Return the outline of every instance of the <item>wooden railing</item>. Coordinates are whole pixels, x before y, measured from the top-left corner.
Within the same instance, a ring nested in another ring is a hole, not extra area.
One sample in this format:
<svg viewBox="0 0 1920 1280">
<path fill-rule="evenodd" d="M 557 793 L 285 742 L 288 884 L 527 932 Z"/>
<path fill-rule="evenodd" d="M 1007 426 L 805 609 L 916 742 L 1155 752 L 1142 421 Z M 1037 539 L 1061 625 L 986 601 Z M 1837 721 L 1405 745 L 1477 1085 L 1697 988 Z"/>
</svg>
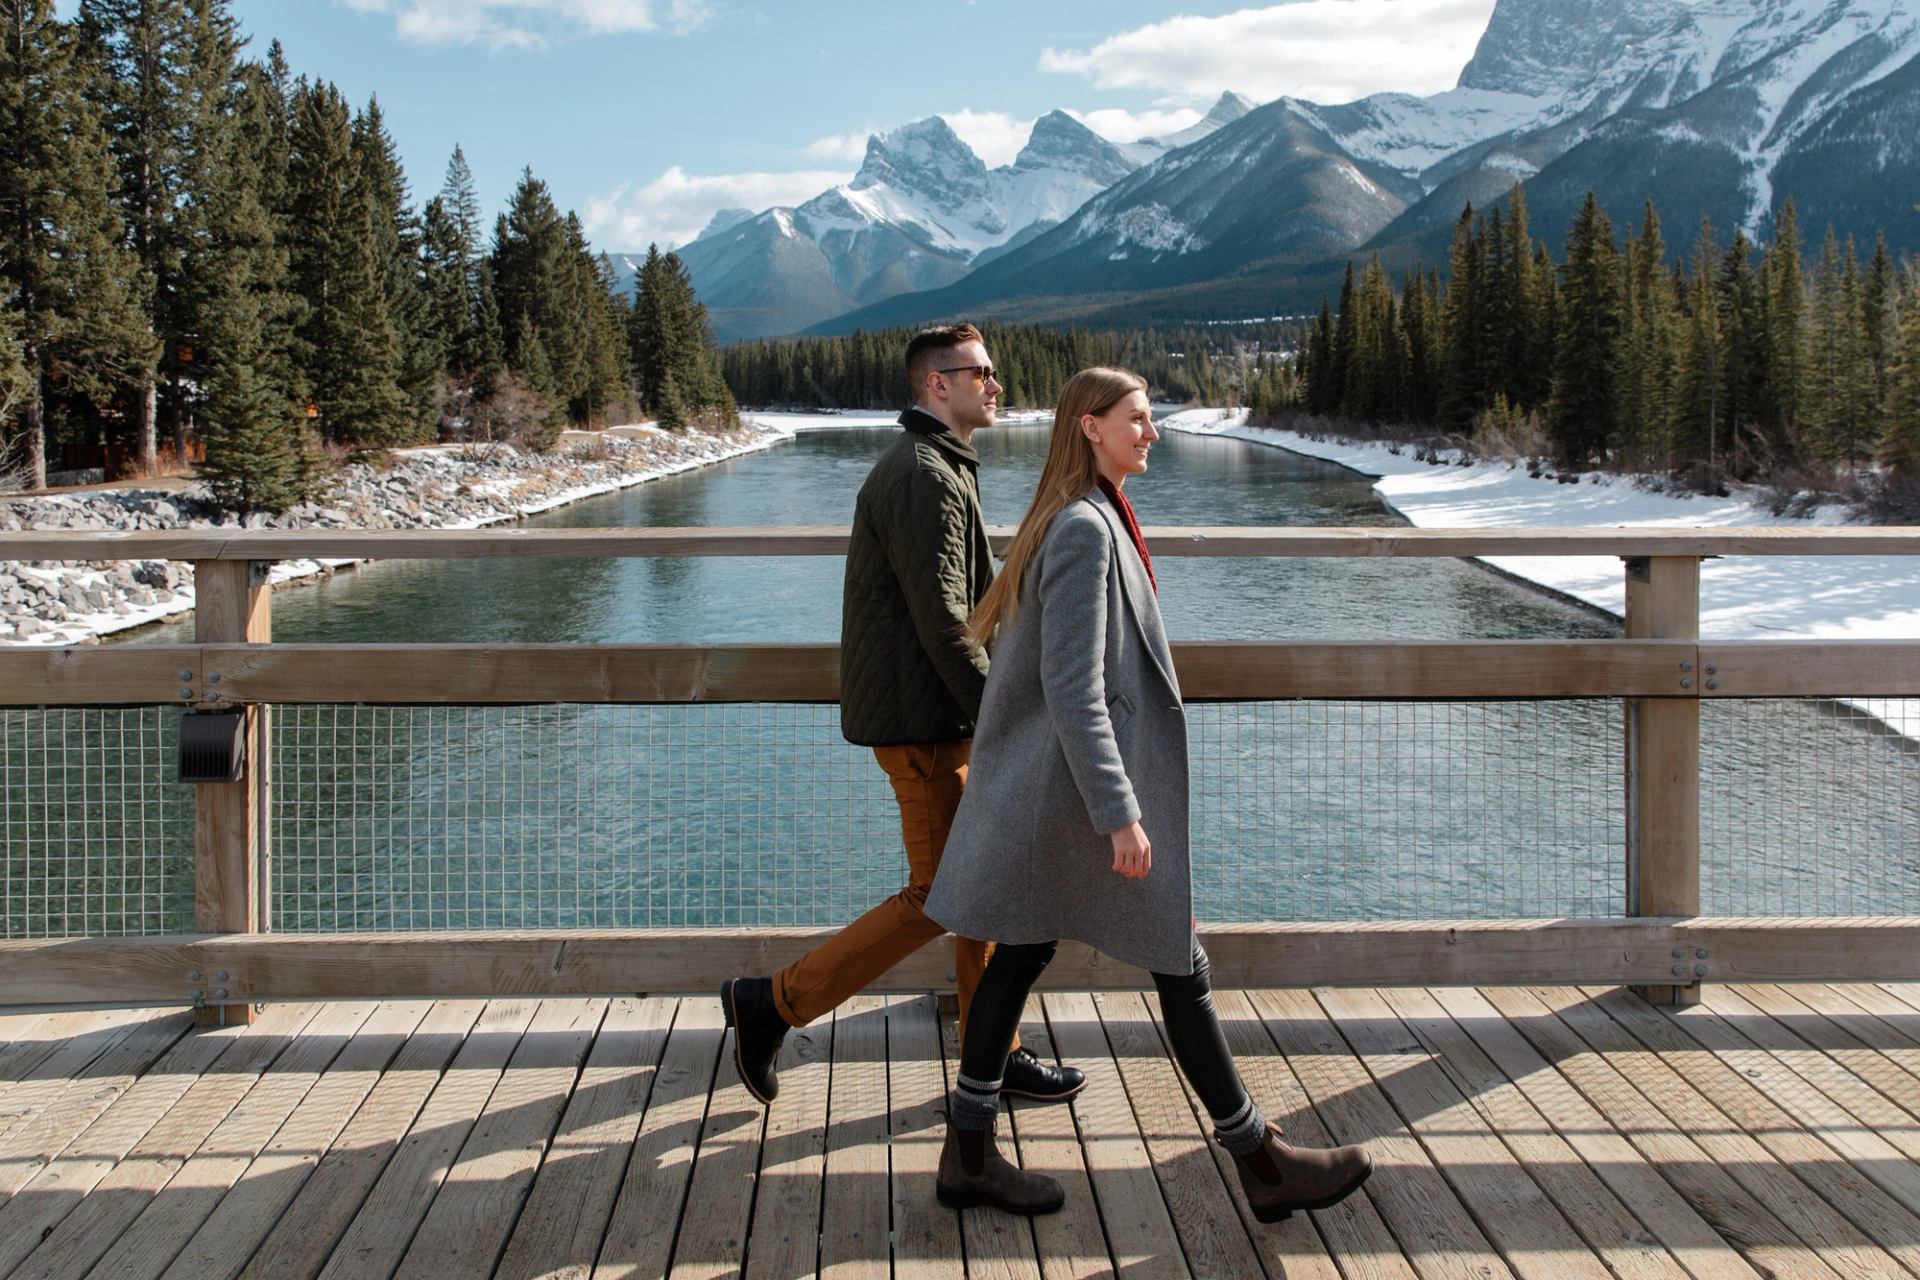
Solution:
<svg viewBox="0 0 1920 1280">
<path fill-rule="evenodd" d="M 800 528 L 282 532 L 0 533 L 0 559 L 184 559 L 195 562 L 195 644 L 0 648 L 0 706 L 177 705 L 189 710 L 245 710 L 249 764 L 242 781 L 197 787 L 194 935 L 0 942 L 0 1003 L 199 1003 L 207 1020 L 243 1018 L 252 1002 L 309 998 L 708 991 L 729 974 L 770 971 L 828 931 L 819 929 L 660 929 L 274 935 L 267 912 L 269 709 L 274 704 L 834 702 L 839 696 L 835 645 L 300 645 L 272 643 L 266 568 L 277 559 L 841 555 L 845 530 Z M 1699 981 L 1920 980 L 1920 918 L 1705 918 L 1700 913 L 1700 705 L 1709 699 L 1920 695 L 1920 641 L 1703 641 L 1698 637 L 1700 559 L 1727 555 L 1920 555 L 1920 529 L 1524 530 L 1157 528 L 1147 531 L 1154 556 L 1279 557 L 1619 556 L 1626 579 L 1626 637 L 1580 641 L 1186 643 L 1173 646 L 1181 685 L 1189 701 L 1312 699 L 1408 700 L 1620 698 L 1626 700 L 1626 917 L 1594 920 L 1464 920 L 1216 926 L 1203 930 L 1219 985 L 1639 983 L 1658 999 L 1685 1000 Z M 1142 974 L 1070 945 L 1049 970 L 1048 984 L 1075 990 L 1138 986 Z M 887 975 L 885 990 L 942 988 L 947 962 L 932 947 Z"/>
</svg>

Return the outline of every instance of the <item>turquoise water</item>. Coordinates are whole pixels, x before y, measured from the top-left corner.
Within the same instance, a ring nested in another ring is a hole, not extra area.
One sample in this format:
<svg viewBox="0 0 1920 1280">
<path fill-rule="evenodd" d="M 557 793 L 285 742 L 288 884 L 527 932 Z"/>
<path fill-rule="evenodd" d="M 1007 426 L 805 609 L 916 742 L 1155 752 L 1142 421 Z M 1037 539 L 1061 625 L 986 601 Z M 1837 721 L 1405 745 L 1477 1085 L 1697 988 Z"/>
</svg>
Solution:
<svg viewBox="0 0 1920 1280">
<path fill-rule="evenodd" d="M 869 753 L 841 741 L 833 707 L 277 708 L 273 861 L 278 929 L 836 924 L 898 888 L 903 870 L 893 801 Z M 1621 705 L 1603 700 L 1571 703 L 1275 703 L 1192 706 L 1196 906 L 1206 921 L 1608 915 L 1624 912 Z M 842 564 L 836 557 L 385 562 L 273 597 L 275 639 L 314 642 L 722 642 L 835 640 Z M 1727 912 L 1860 914 L 1920 910 L 1920 785 L 1910 747 L 1822 704 L 1710 706 L 1703 727 L 1706 906 Z M 1158 561 L 1163 611 L 1177 640 L 1601 637 L 1619 633 L 1613 621 L 1463 562 L 1446 560 L 1168 559 Z M 892 430 L 810 431 L 764 452 L 577 504 L 528 522 L 537 527 L 845 524 L 860 482 Z M 1148 525 L 1398 525 L 1362 478 L 1333 465 L 1242 442 L 1170 434 L 1127 490 Z M 128 876 L 22 839 L 31 767 L 24 762 L 0 812 L 10 899 L 51 911 L 48 868 L 58 867 L 62 903 Z M 988 520 L 1017 522 L 1046 447 L 1042 427 L 1001 427 L 976 435 Z M 184 793 L 172 802 L 166 857 L 175 865 L 166 911 L 183 911 Z M 148 712 L 158 742 L 174 712 Z M 183 623 L 138 638 L 188 638 Z"/>
</svg>

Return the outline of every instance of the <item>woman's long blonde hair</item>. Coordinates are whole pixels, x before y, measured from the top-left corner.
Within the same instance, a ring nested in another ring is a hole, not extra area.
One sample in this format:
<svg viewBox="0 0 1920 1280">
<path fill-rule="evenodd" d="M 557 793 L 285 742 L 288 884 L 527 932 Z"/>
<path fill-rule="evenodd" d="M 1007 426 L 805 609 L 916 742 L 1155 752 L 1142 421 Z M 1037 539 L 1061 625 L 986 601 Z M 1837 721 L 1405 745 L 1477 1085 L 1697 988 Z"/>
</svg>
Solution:
<svg viewBox="0 0 1920 1280">
<path fill-rule="evenodd" d="M 1092 445 L 1080 428 L 1083 416 L 1103 414 L 1131 392 L 1148 390 L 1144 379 L 1118 368 L 1093 367 L 1072 375 L 1061 390 L 1047 456 L 1032 501 L 1023 517 L 999 573 L 967 621 L 967 639 L 975 646 L 984 646 L 1002 623 L 1010 623 L 1016 613 L 1023 574 L 1055 517 L 1065 506 L 1085 495 L 1098 482 L 1099 474 Z"/>
</svg>

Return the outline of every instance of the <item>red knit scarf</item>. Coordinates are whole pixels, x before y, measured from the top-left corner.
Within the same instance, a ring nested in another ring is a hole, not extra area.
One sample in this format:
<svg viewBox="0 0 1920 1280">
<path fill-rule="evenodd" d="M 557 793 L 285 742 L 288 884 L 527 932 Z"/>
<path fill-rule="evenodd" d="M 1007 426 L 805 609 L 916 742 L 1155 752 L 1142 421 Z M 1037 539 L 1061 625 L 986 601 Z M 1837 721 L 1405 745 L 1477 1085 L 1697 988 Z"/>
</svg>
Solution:
<svg viewBox="0 0 1920 1280">
<path fill-rule="evenodd" d="M 1134 509 L 1122 490 L 1102 475 L 1097 482 L 1101 490 L 1115 506 L 1148 574 L 1151 584 L 1157 596 L 1157 583 L 1150 554 L 1145 543 Z"/>
</svg>

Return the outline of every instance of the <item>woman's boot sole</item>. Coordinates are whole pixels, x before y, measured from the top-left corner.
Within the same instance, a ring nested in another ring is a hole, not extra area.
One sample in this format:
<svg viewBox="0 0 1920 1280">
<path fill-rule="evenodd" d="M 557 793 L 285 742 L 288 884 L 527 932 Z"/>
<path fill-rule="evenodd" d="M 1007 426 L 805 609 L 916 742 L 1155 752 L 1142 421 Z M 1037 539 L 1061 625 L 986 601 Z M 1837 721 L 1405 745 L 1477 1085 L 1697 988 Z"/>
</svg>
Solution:
<svg viewBox="0 0 1920 1280">
<path fill-rule="evenodd" d="M 975 1191 L 951 1190 L 936 1183 L 936 1196 L 940 1204 L 950 1209 L 961 1210 L 979 1207 L 993 1207 L 1018 1216 L 1040 1216 L 1056 1212 L 1064 1206 L 1064 1197 L 1059 1201 L 1048 1205 L 1032 1207 L 1020 1207 L 1007 1204 L 988 1194 Z"/>
</svg>

